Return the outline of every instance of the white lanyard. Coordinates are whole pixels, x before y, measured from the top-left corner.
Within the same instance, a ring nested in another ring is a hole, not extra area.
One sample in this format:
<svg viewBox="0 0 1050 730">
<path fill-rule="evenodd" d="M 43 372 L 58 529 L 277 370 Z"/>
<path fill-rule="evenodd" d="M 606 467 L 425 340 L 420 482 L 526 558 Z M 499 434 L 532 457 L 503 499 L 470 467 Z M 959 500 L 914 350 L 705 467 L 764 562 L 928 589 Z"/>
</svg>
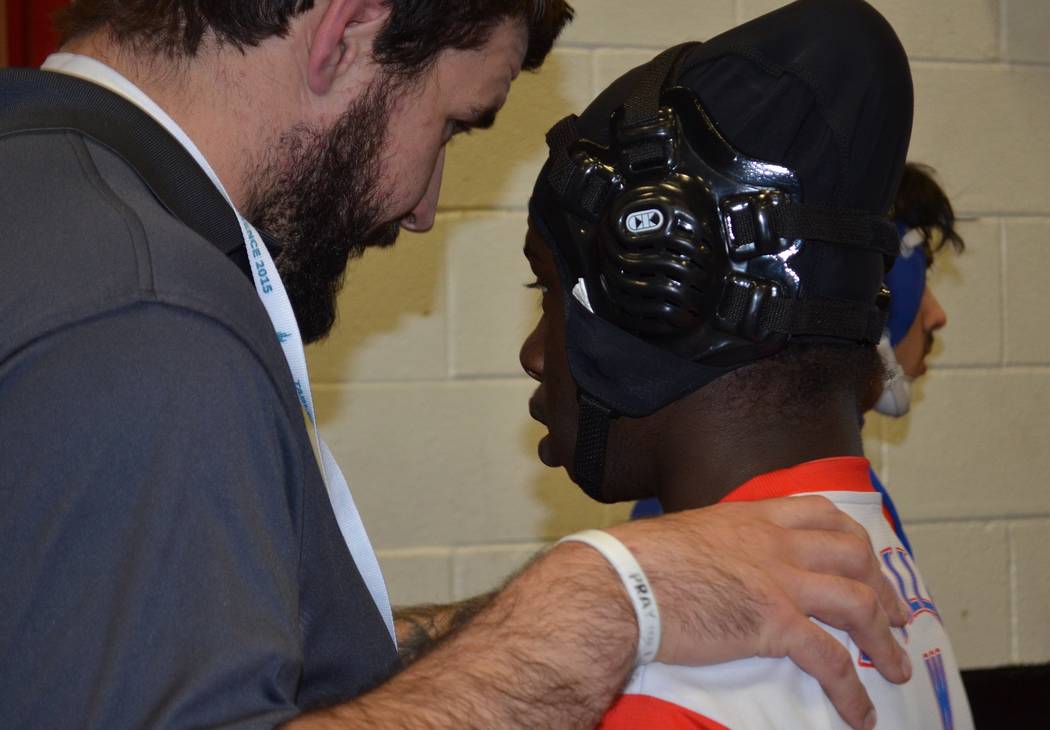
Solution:
<svg viewBox="0 0 1050 730">
<path fill-rule="evenodd" d="M 323 477 L 341 533 L 379 611 L 385 622 L 392 639 L 396 641 L 389 598 L 380 567 L 345 478 L 336 461 L 319 433 L 304 349 L 299 328 L 286 291 L 273 260 L 258 232 L 237 210 L 218 177 L 201 152 L 174 120 L 133 83 L 108 66 L 88 57 L 60 52 L 49 57 L 41 68 L 79 77 L 102 86 L 134 103 L 169 131 L 189 152 L 230 204 L 240 224 L 257 292 L 271 320 L 287 361 L 302 406 L 312 424 Z"/>
</svg>

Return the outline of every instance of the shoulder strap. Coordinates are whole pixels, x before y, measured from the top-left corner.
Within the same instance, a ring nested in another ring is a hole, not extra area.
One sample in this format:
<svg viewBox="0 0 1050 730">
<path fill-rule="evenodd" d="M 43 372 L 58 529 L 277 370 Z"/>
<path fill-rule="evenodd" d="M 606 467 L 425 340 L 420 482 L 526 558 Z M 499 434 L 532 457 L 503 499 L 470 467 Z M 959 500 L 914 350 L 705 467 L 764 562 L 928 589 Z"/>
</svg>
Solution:
<svg viewBox="0 0 1050 730">
<path fill-rule="evenodd" d="M 64 74 L 26 69 L 0 71 L 0 137 L 26 133 L 68 131 L 78 133 L 110 149 L 136 171 L 158 200 L 173 216 L 214 245 L 250 277 L 249 265 L 239 225 L 232 209 L 189 153 L 171 134 L 137 106 L 98 85 Z M 280 247 L 277 242 L 262 234 L 270 250 Z"/>
</svg>

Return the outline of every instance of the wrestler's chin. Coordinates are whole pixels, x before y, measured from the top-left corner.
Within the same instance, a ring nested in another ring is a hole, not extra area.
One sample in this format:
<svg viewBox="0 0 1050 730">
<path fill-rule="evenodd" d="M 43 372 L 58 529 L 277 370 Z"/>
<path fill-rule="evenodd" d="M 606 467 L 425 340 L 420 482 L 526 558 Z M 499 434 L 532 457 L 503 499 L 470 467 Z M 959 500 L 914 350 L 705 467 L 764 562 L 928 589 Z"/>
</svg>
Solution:
<svg viewBox="0 0 1050 730">
<path fill-rule="evenodd" d="M 542 437 L 538 444 L 537 449 L 538 456 L 540 460 L 545 466 L 552 467 L 559 466 L 555 462 L 551 441 L 551 437 L 549 433 Z"/>
</svg>

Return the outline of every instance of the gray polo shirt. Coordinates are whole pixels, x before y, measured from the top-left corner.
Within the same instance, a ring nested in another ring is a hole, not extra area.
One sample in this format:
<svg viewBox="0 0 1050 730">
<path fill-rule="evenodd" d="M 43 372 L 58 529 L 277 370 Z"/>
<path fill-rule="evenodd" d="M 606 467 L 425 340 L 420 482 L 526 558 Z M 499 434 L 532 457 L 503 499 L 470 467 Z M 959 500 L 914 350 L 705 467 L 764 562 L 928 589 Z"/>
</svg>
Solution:
<svg viewBox="0 0 1050 730">
<path fill-rule="evenodd" d="M 311 707 L 354 697 L 393 673 L 397 661 L 388 634 L 339 531 L 312 450 L 285 360 L 249 279 L 216 247 L 171 215 L 123 158 L 76 132 L 53 131 L 0 136 L 0 556 L 0 727 L 270 727 Z M 0 94 L 4 93 L 14 72 L 0 72 Z"/>
</svg>

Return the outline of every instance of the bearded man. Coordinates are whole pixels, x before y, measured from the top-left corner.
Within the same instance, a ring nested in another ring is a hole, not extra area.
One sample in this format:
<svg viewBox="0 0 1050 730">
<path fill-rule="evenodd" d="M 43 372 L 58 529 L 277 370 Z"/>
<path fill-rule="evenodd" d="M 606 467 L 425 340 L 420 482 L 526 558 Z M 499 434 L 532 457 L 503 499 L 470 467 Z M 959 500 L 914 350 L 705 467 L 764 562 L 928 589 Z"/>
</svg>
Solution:
<svg viewBox="0 0 1050 730">
<path fill-rule="evenodd" d="M 563 0 L 253 0 L 229 4 L 192 0 L 78 0 L 65 16 L 66 41 L 41 71 L 6 71 L 0 77 L 0 409 L 3 609 L 0 624 L 0 727 L 269 727 L 291 721 L 298 727 L 583 727 L 595 724 L 634 667 L 639 641 L 638 617 L 615 571 L 586 544 L 561 545 L 540 558 L 442 644 L 399 674 L 393 617 L 379 567 L 339 467 L 303 422 L 315 416 L 302 346 L 327 334 L 346 261 L 369 246 L 392 244 L 399 230 L 426 231 L 433 223 L 447 141 L 460 130 L 491 125 L 518 73 L 539 67 L 572 11 Z M 758 655 L 789 656 L 817 677 L 846 719 L 860 728 L 871 704 L 844 656 L 807 617 L 848 629 L 891 681 L 910 673 L 887 625 L 906 620 L 858 526 L 822 499 L 707 510 L 611 531 L 640 560 L 663 612 L 660 658 L 687 664 Z M 467 614 L 451 606 L 431 616 L 439 634 Z M 720 623 L 728 602 L 751 606 L 748 622 Z"/>
</svg>

